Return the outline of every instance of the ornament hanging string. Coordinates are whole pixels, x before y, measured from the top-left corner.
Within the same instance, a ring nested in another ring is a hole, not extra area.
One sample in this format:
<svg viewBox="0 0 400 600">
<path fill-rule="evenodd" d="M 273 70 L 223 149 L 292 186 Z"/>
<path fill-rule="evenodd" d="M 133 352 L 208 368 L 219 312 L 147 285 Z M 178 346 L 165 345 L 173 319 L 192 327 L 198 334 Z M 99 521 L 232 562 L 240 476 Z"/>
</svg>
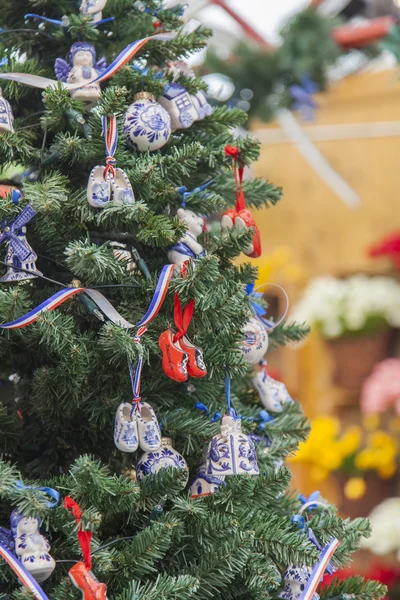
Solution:
<svg viewBox="0 0 400 600">
<path fill-rule="evenodd" d="M 238 212 L 246 208 L 246 205 L 243 187 L 244 166 L 240 160 L 240 151 L 238 147 L 228 144 L 225 148 L 225 154 L 233 158 L 233 164 L 235 185 L 236 197 L 236 211 Z"/>
<path fill-rule="evenodd" d="M 53 310 L 75 295 L 83 293 L 90 297 L 110 321 L 126 329 L 136 329 L 151 322 L 157 315 L 165 299 L 172 278 L 175 270 L 175 265 L 165 265 L 162 270 L 151 302 L 144 316 L 138 323 L 134 324 L 127 321 L 112 305 L 105 296 L 96 290 L 88 288 L 65 288 L 57 292 L 50 297 L 35 308 L 17 319 L 8 323 L 0 324 L 0 329 L 17 329 L 22 328 L 36 322 L 41 313 Z"/>
<path fill-rule="evenodd" d="M 53 489 L 49 487 L 45 487 L 29 486 L 24 485 L 22 481 L 18 480 L 16 482 L 16 488 L 22 490 L 26 489 L 31 489 L 39 491 L 44 493 L 48 495 L 53 500 L 46 503 L 46 508 L 50 509 L 56 507 L 60 499 L 60 495 L 58 491 Z"/>
<path fill-rule="evenodd" d="M 61 20 L 52 19 L 35 14 L 28 13 L 23 16 L 25 20 L 29 18 L 36 20 L 38 20 L 62 27 L 68 27 L 70 24 L 69 19 L 65 17 Z M 115 20 L 115 17 L 110 17 L 94 22 L 90 23 L 91 27 L 95 27 Z"/>
<path fill-rule="evenodd" d="M 310 577 L 303 592 L 298 600 L 312 600 L 318 586 L 332 558 L 334 553 L 340 544 L 337 538 L 332 538 L 332 540 L 326 545 L 321 554 L 320 559 L 316 564 L 313 569 Z"/>
<path fill-rule="evenodd" d="M 64 500 L 64 506 L 72 515 L 75 518 L 78 529 L 77 536 L 78 534 L 78 539 L 82 552 L 84 564 L 89 571 L 91 570 L 92 560 L 90 551 L 90 547 L 92 536 L 92 532 L 88 530 L 84 530 L 81 523 L 82 513 L 80 506 L 70 496 L 66 496 Z"/>
<path fill-rule="evenodd" d="M 231 401 L 231 379 L 229 374 L 228 373 L 226 368 L 225 367 L 224 382 L 225 388 L 225 392 L 228 409 L 228 414 L 232 412 Z"/>
<path fill-rule="evenodd" d="M 178 31 L 159 33 L 133 42 L 126 47 L 112 62 L 102 73 L 95 78 L 86 82 L 84 86 L 87 86 L 107 80 L 120 70 L 124 65 L 128 63 L 143 46 L 150 40 L 157 41 L 171 41 L 178 35 Z M 73 90 L 83 86 L 81 83 L 67 83 L 40 76 L 24 73 L 0 73 L 0 79 L 3 79 L 17 82 L 37 88 L 42 89 L 49 87 L 53 88 L 61 85 L 64 89 Z"/>
<path fill-rule="evenodd" d="M 139 402 L 141 401 L 140 391 L 141 381 L 141 375 L 143 363 L 143 348 L 141 344 L 141 337 L 147 330 L 147 326 L 141 326 L 138 330 L 134 338 L 134 342 L 138 345 L 139 351 L 139 358 L 136 367 L 136 371 L 133 370 L 133 366 L 129 361 L 128 366 L 132 385 L 133 399 L 132 401 L 133 405 L 131 416 L 137 408 L 140 412 Z"/>
<path fill-rule="evenodd" d="M 106 179 L 107 174 L 110 173 L 112 177 L 115 177 L 115 168 L 114 168 L 116 161 L 114 157 L 116 151 L 118 138 L 118 131 L 117 127 L 116 116 L 114 115 L 108 117 L 103 114 L 101 118 L 102 122 L 102 131 L 104 136 L 106 151 L 106 166 L 103 175 L 104 179 Z"/>
<path fill-rule="evenodd" d="M 186 305 L 183 311 L 182 310 L 179 294 L 175 291 L 174 298 L 174 319 L 175 325 L 178 331 L 174 336 L 173 341 L 175 343 L 179 340 L 183 338 L 186 334 L 194 313 L 195 303 L 194 299 L 190 299 Z"/>
</svg>

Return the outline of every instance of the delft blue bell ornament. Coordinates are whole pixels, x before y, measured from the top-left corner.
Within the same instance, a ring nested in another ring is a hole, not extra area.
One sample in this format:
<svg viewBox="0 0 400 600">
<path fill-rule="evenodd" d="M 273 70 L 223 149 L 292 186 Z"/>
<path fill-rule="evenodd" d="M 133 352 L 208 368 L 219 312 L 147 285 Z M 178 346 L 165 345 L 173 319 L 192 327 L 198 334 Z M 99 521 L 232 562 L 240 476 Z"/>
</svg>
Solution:
<svg viewBox="0 0 400 600">
<path fill-rule="evenodd" d="M 5 261 L 8 265 L 6 274 L 0 278 L 0 282 L 9 282 L 27 280 L 43 274 L 36 268 L 37 256 L 28 242 L 26 236 L 26 224 L 36 215 L 36 211 L 28 204 L 17 217 L 12 221 L 4 220 L 0 225 L 0 244 L 5 243 L 8 245 Z M 18 268 L 22 268 L 26 271 L 19 271 Z"/>
<path fill-rule="evenodd" d="M 207 475 L 217 476 L 240 475 L 258 475 L 259 471 L 254 443 L 250 437 L 242 432 L 241 425 L 241 420 L 236 415 L 234 409 L 229 409 L 222 419 L 221 433 L 213 437 L 208 447 L 207 460 Z"/>
<path fill-rule="evenodd" d="M 14 133 L 14 118 L 11 106 L 9 102 L 3 97 L 1 87 L 0 90 L 0 133 L 5 132 L 9 132 Z"/>
</svg>

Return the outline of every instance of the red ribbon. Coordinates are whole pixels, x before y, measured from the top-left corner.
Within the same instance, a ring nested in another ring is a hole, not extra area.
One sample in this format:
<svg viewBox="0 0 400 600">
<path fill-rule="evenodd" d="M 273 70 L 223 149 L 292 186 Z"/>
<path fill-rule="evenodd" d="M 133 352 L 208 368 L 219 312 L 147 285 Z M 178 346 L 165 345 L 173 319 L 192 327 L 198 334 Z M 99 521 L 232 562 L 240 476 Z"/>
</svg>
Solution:
<svg viewBox="0 0 400 600">
<path fill-rule="evenodd" d="M 246 208 L 245 196 L 244 195 L 243 184 L 244 166 L 240 159 L 240 149 L 236 146 L 232 146 L 229 144 L 225 146 L 225 154 L 233 158 L 234 168 L 234 175 L 236 195 L 236 213 Z M 238 161 L 239 163 L 239 169 L 238 166 Z"/>
<path fill-rule="evenodd" d="M 186 335 L 189 326 L 192 319 L 194 313 L 195 303 L 194 299 L 190 299 L 186 305 L 183 311 L 182 311 L 180 299 L 179 294 L 175 291 L 174 300 L 174 320 L 176 327 L 178 331 L 175 335 L 173 339 L 174 343 Z"/>
<path fill-rule="evenodd" d="M 82 512 L 80 507 L 71 497 L 67 496 L 64 500 L 64 506 L 74 517 L 76 521 L 78 528 L 78 539 L 82 552 L 84 563 L 86 567 L 90 572 L 92 563 L 90 548 L 92 536 L 92 532 L 88 530 L 83 530 L 81 522 Z"/>
</svg>

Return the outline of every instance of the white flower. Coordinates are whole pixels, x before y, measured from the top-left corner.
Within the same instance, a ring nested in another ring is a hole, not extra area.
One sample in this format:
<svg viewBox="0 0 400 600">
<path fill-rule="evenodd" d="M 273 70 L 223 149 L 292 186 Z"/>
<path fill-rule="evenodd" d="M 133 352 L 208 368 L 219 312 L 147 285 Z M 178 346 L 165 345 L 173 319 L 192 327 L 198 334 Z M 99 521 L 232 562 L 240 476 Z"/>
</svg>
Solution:
<svg viewBox="0 0 400 600">
<path fill-rule="evenodd" d="M 346 279 L 337 279 L 331 276 L 318 277 L 311 281 L 302 298 L 293 311 L 293 317 L 300 322 L 305 322 L 310 325 L 315 324 L 319 326 L 323 335 L 330 338 L 338 337 L 347 331 L 362 331 L 369 318 L 381 318 L 389 325 L 395 327 L 400 327 L 400 285 L 393 279 L 386 277 L 369 277 L 365 275 L 357 275 Z"/>
</svg>

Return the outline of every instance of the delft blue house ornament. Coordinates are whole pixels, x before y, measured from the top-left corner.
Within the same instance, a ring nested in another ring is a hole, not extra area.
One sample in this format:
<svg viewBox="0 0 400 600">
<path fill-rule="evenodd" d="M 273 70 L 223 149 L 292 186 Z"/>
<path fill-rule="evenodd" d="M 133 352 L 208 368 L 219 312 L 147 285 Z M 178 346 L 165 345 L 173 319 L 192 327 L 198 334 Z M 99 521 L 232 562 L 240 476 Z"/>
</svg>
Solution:
<svg viewBox="0 0 400 600">
<path fill-rule="evenodd" d="M 158 98 L 158 102 L 166 109 L 171 118 L 172 130 L 184 129 L 188 128 L 197 120 L 199 120 L 198 112 L 192 100 L 192 98 L 184 87 L 177 83 L 174 82 L 166 86 L 164 95 Z"/>
<path fill-rule="evenodd" d="M 150 93 L 146 92 L 139 92 L 135 97 L 133 104 L 129 106 L 125 115 L 124 124 L 124 131 L 129 145 L 142 152 L 149 151 L 154 151 L 163 147 L 169 140 L 171 133 L 171 119 L 164 107 L 160 105 Z"/>
<path fill-rule="evenodd" d="M 207 463 L 205 459 L 200 465 L 192 482 L 190 490 L 191 492 L 191 498 L 194 499 L 200 497 L 205 497 L 216 493 L 221 485 L 225 485 L 225 476 L 215 476 L 207 474 Z"/>
<path fill-rule="evenodd" d="M 158 473 L 163 468 L 174 468 L 183 470 L 188 472 L 188 468 L 184 459 L 177 451 L 172 448 L 171 438 L 162 438 L 160 447 L 154 450 L 144 452 L 144 454 L 139 458 L 136 469 L 136 476 L 139 483 L 145 476 Z"/>
<path fill-rule="evenodd" d="M 221 433 L 213 437 L 208 447 L 207 460 L 207 475 L 217 476 L 238 475 L 258 475 L 259 471 L 254 443 L 250 436 L 243 434 L 241 427 L 241 420 L 235 416 L 234 411 L 230 409 L 222 418 Z"/>
</svg>

